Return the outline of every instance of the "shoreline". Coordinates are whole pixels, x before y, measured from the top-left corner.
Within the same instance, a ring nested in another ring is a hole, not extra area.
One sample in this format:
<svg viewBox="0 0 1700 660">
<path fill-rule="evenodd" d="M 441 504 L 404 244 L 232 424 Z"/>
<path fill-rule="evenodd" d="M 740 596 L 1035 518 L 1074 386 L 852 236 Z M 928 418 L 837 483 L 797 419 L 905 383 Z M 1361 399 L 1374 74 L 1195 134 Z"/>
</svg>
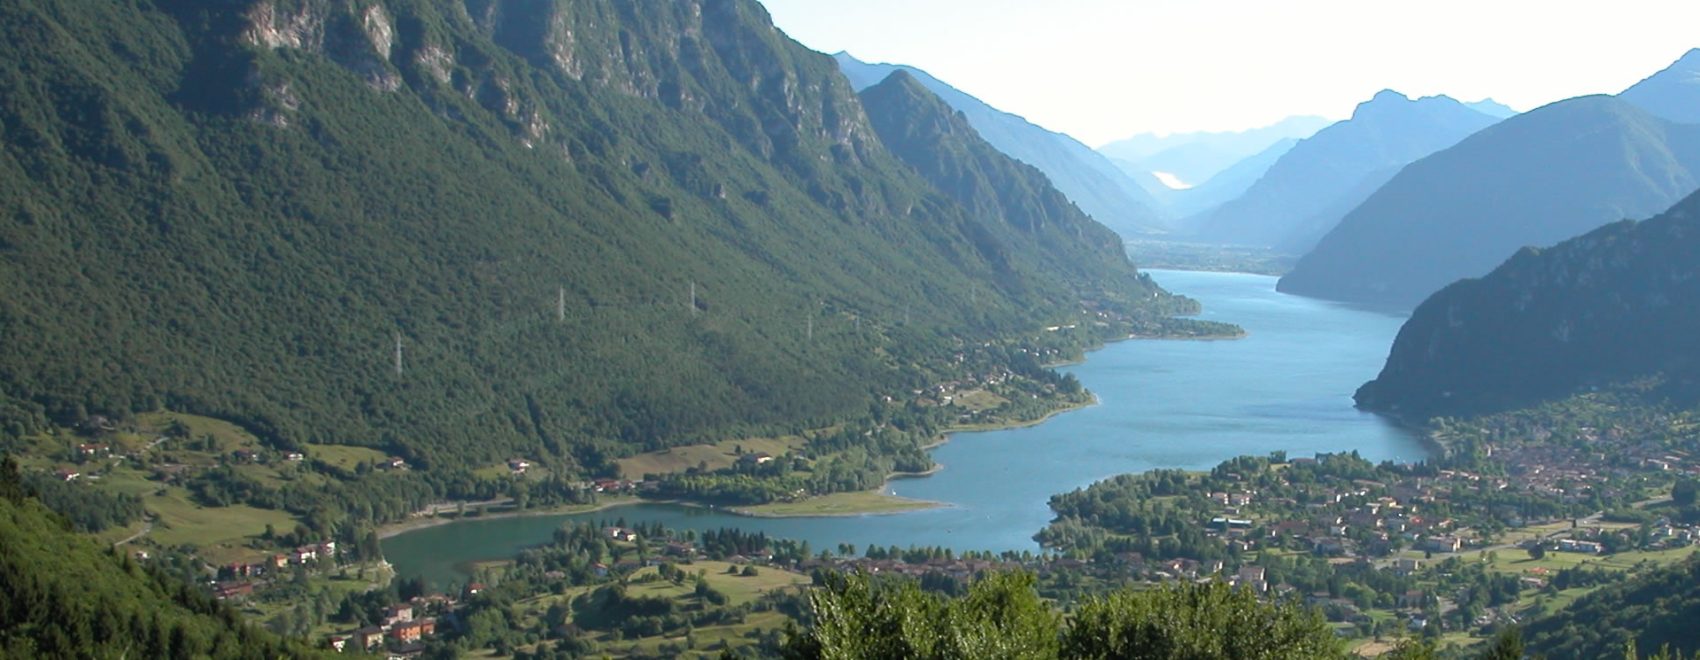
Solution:
<svg viewBox="0 0 1700 660">
<path fill-rule="evenodd" d="M 382 525 L 374 531 L 380 541 L 412 532 L 435 527 L 463 523 L 510 518 L 558 515 L 571 515 L 597 512 L 624 506 L 649 503 L 682 503 L 673 501 L 647 500 L 635 498 L 585 505 L 556 505 L 539 508 L 514 511 L 500 511 L 467 518 L 434 516 L 427 516 L 410 517 L 409 520 Z"/>
<path fill-rule="evenodd" d="M 923 472 L 895 472 L 888 474 L 877 488 L 857 492 L 891 499 L 910 506 L 894 509 L 871 508 L 863 510 L 837 512 L 771 513 L 752 511 L 749 506 L 723 507 L 710 503 L 685 500 L 647 500 L 640 498 L 590 505 L 562 505 L 522 511 L 505 511 L 484 514 L 475 518 L 446 518 L 435 516 L 424 516 L 381 526 L 375 531 L 380 541 L 423 529 L 462 522 L 531 516 L 564 515 L 587 513 L 636 504 L 671 504 L 726 512 L 735 515 L 758 518 L 852 517 L 870 515 L 888 515 L 953 506 L 951 503 L 907 498 L 885 494 L 887 487 L 895 480 L 928 478 L 940 472 L 947 466 L 937 463 Z M 950 442 L 953 436 L 960 433 L 977 433 L 1027 428 L 1044 423 L 1059 415 L 1100 405 L 1101 401 L 1096 393 L 1088 391 L 1089 397 L 1087 401 L 1065 405 L 1033 419 L 990 424 L 955 426 L 943 430 L 935 440 L 922 446 L 922 450 L 929 452 Z M 1248 334 L 1242 328 L 1240 333 L 1226 336 L 1174 337 L 1130 335 L 1102 340 L 1100 344 L 1085 350 L 1081 358 L 1042 365 L 1048 369 L 1083 364 L 1093 353 L 1123 341 L 1144 340 L 1173 341 L 1218 341 L 1242 339 Z"/>
<path fill-rule="evenodd" d="M 875 495 L 915 506 L 892 510 L 873 509 L 860 511 L 817 513 L 768 513 L 750 510 L 746 507 L 720 509 L 739 515 L 762 518 L 853 517 L 867 515 L 887 515 L 954 506 L 953 503 L 918 499 L 886 494 L 886 489 L 893 481 L 900 480 L 928 478 L 944 470 L 946 466 L 936 462 L 931 468 L 918 472 L 891 472 L 877 488 L 857 492 Z M 961 433 L 978 433 L 1023 428 L 1041 424 L 1058 415 L 1097 406 L 1100 402 L 1095 392 L 1087 402 L 1065 406 L 1034 419 L 996 424 L 952 427 L 941 432 L 937 439 L 920 448 L 929 452 L 950 442 L 953 435 Z M 696 503 L 678 502 L 687 505 L 699 505 Z"/>
</svg>

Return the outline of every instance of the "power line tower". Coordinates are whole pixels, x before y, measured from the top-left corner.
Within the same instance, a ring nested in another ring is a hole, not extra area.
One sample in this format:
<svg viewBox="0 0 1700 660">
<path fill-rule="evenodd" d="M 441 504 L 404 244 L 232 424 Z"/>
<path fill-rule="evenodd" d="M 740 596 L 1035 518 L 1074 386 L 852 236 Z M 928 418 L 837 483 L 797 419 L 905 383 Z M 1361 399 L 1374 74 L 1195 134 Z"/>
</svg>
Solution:
<svg viewBox="0 0 1700 660">
<path fill-rule="evenodd" d="M 564 285 L 558 289 L 557 310 L 557 320 L 564 323 L 566 319 L 566 300 Z"/>
<path fill-rule="evenodd" d="M 400 333 L 396 332 L 394 336 L 394 365 L 396 373 L 398 377 L 403 375 L 403 347 Z"/>
</svg>

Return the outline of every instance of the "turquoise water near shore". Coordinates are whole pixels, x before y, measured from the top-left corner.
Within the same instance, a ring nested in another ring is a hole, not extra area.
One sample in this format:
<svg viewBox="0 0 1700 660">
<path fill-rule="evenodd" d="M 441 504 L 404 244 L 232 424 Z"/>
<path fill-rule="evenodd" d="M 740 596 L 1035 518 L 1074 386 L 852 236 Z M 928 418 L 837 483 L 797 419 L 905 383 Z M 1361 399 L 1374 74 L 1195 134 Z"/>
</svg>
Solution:
<svg viewBox="0 0 1700 660">
<path fill-rule="evenodd" d="M 383 541 L 385 554 L 401 576 L 420 575 L 439 585 L 465 579 L 456 567 L 475 560 L 511 557 L 520 548 L 545 542 L 559 525 L 574 520 L 654 521 L 680 530 L 736 527 L 809 542 L 815 548 L 835 548 L 841 543 L 887 546 L 934 545 L 963 550 L 1038 550 L 1032 536 L 1050 520 L 1048 497 L 1118 474 L 1161 468 L 1207 469 L 1230 457 L 1286 451 L 1291 457 L 1353 450 L 1372 460 L 1418 461 L 1430 454 L 1421 439 L 1381 418 L 1352 408 L 1351 393 L 1378 372 L 1404 316 L 1277 293 L 1273 277 L 1231 273 L 1149 271 L 1166 288 L 1202 301 L 1202 318 L 1237 323 L 1249 333 L 1244 339 L 1216 341 L 1124 341 L 1091 353 L 1085 363 L 1064 367 L 1099 397 L 1098 405 L 1062 414 L 1034 427 L 956 434 L 932 453 L 944 469 L 926 478 L 893 480 L 886 489 L 897 495 L 946 503 L 945 507 L 904 513 L 828 518 L 751 518 L 713 509 L 643 503 L 586 514 L 519 517 L 464 522 L 412 531 Z"/>
</svg>

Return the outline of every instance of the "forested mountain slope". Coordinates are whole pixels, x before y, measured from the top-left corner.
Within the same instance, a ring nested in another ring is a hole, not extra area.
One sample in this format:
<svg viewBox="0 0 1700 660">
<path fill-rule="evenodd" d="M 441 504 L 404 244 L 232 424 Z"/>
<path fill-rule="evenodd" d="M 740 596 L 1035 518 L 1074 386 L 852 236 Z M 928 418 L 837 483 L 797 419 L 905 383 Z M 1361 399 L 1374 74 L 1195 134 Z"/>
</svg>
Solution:
<svg viewBox="0 0 1700 660">
<path fill-rule="evenodd" d="M 1006 335 L 1081 316 L 1083 299 L 1140 318 L 1163 318 L 1178 302 L 1138 275 L 1101 228 L 1049 225 L 1017 231 L 975 214 L 920 180 L 883 145 L 834 61 L 786 39 L 753 0 L 666 3 L 464 0 L 70 3 L 23 0 L 0 4 L 0 290 L 0 408 L 8 432 L 161 406 L 236 420 L 281 447 L 322 441 L 380 446 L 421 467 L 462 466 L 530 451 L 593 467 L 616 453 L 762 429 L 789 429 L 864 413 L 879 394 L 924 386 L 961 341 Z"/>
<path fill-rule="evenodd" d="M 10 458 L 0 458 L 0 549 L 0 652 L 0 658 L 64 657 L 241 658 L 317 657 L 321 655 L 297 641 L 287 641 L 245 622 L 239 615 L 196 587 L 140 565 L 121 551 L 113 551 L 71 531 L 68 524 L 25 492 L 15 465 Z"/>
<path fill-rule="evenodd" d="M 1700 366 L 1700 223 L 1700 196 L 1691 196 L 1663 215 L 1641 222 L 1617 222 L 1547 249 L 1525 248 L 1485 277 L 1456 282 L 1427 299 L 1402 327 L 1380 376 L 1357 391 L 1359 405 L 1417 419 L 1516 408 L 1590 388 L 1650 378 L 1666 382 L 1665 393 L 1693 397 Z"/>
<path fill-rule="evenodd" d="M 963 115 L 983 139 L 1005 154 L 1041 170 L 1055 187 L 1095 219 L 1126 237 L 1162 232 L 1168 225 L 1160 209 L 1160 203 L 1106 157 L 1069 136 L 1047 130 L 1020 117 L 1000 110 L 916 68 L 901 65 L 863 62 L 843 51 L 833 56 L 856 90 L 863 90 L 884 80 L 893 73 L 903 71 Z"/>
<path fill-rule="evenodd" d="M 899 70 L 877 85 L 864 89 L 860 94 L 877 135 L 897 157 L 918 171 L 928 182 L 966 208 L 971 216 L 982 220 L 989 239 L 1013 232 L 1028 236 L 1031 245 L 1046 253 L 1046 262 L 1069 270 L 1070 277 L 1090 278 L 1093 274 L 1123 268 L 1126 261 L 1117 236 L 1084 214 L 1035 167 L 1010 158 L 982 139 L 962 114 L 954 110 L 907 72 Z M 1096 253 L 1083 252 L 1079 247 L 1082 242 L 1102 248 Z M 1009 278 L 1006 287 L 1023 287 L 1021 279 Z M 1091 260 L 1067 263 L 1086 256 Z"/>
</svg>

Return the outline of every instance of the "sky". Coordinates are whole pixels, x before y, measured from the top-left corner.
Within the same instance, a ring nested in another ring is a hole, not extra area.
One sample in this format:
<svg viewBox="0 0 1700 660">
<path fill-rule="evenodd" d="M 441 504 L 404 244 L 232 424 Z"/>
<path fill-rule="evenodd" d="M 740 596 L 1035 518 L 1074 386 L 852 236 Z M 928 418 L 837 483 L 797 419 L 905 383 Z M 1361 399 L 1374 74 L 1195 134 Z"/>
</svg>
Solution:
<svg viewBox="0 0 1700 660">
<path fill-rule="evenodd" d="M 1700 0 L 906 0 L 762 0 L 779 28 L 806 46 L 829 54 L 843 49 L 862 60 L 913 65 L 994 106 L 1095 146 L 1136 134 L 1245 129 L 1271 124 L 1286 116 L 1308 114 L 1342 118 L 1380 89 L 1393 89 L 1411 96 L 1446 94 L 1467 102 L 1489 97 L 1521 110 L 1584 94 L 1616 92 L 1661 69 L 1700 44 Z"/>
</svg>

